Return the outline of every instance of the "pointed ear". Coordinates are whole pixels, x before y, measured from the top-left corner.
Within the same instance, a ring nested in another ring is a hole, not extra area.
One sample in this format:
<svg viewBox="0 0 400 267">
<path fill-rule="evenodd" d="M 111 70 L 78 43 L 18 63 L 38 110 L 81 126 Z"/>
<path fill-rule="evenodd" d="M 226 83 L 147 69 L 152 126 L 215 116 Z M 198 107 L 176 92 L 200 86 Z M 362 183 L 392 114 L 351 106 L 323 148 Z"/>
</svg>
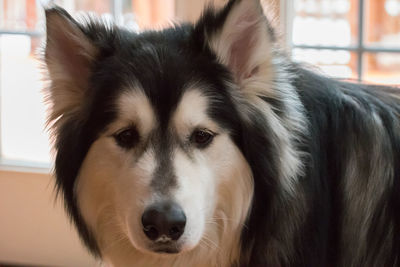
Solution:
<svg viewBox="0 0 400 267">
<path fill-rule="evenodd" d="M 210 10 L 205 13 L 197 25 L 197 27 L 203 27 L 202 31 L 205 35 L 204 39 L 209 48 L 217 55 L 219 61 L 228 67 L 234 75 L 236 82 L 242 83 L 247 79 L 257 75 L 270 65 L 270 57 L 271 47 L 274 40 L 273 32 L 264 14 L 259 0 L 230 0 L 226 6 L 218 13 L 210 14 Z"/>
<path fill-rule="evenodd" d="M 51 119 L 54 119 L 66 113 L 75 111 L 79 106 L 88 87 L 88 83 L 91 73 L 91 68 L 98 52 L 96 48 L 82 30 L 80 25 L 63 9 L 58 7 L 46 10 L 46 24 L 47 34 L 45 52 L 45 61 L 48 71 L 51 84 L 49 90 L 49 99 L 52 105 L 52 110 Z"/>
</svg>

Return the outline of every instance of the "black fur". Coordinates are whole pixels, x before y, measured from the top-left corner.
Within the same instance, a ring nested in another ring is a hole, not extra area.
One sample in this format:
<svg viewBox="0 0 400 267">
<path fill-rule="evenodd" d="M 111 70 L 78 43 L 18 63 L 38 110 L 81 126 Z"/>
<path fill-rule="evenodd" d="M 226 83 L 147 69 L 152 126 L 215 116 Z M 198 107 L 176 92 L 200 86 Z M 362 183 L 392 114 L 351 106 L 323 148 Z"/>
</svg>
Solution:
<svg viewBox="0 0 400 267">
<path fill-rule="evenodd" d="M 378 262 L 383 266 L 398 266 L 399 248 L 399 224 L 397 208 L 399 204 L 398 197 L 399 193 L 399 151 L 400 141 L 398 133 L 399 125 L 400 106 L 398 100 L 385 94 L 386 90 L 399 94 L 398 89 L 384 87 L 363 85 L 332 80 L 303 69 L 297 65 L 292 68 L 298 75 L 294 83 L 306 108 L 311 127 L 309 149 L 312 158 L 309 167 L 308 179 L 309 187 L 313 188 L 312 202 L 317 205 L 309 216 L 309 220 L 313 220 L 316 227 L 323 228 L 319 231 L 314 228 L 305 235 L 312 236 L 318 241 L 311 248 L 317 256 L 326 255 L 320 259 L 324 266 L 338 266 L 338 260 L 341 256 L 338 250 L 340 234 L 340 221 L 344 211 L 343 194 L 341 187 L 348 156 L 356 146 L 363 153 L 359 159 L 364 168 L 366 179 L 374 166 L 370 166 L 370 158 L 372 142 L 371 129 L 374 125 L 371 121 L 371 112 L 377 112 L 382 120 L 386 136 L 382 137 L 385 143 L 383 156 L 385 161 L 394 168 L 393 179 L 393 186 L 388 188 L 380 201 L 379 208 L 372 214 L 365 212 L 364 216 L 374 216 L 373 223 L 368 231 L 367 252 L 365 262 L 371 262 L 379 249 L 382 242 L 381 238 L 389 236 L 393 243 L 391 251 L 387 251 L 387 256 L 385 262 Z M 349 96 L 357 101 L 358 105 L 350 104 L 344 97 Z M 389 223 L 393 223 L 395 229 L 393 233 L 389 232 Z M 360 186 L 367 181 L 359 180 Z M 360 266 L 366 263 L 359 262 Z"/>
</svg>

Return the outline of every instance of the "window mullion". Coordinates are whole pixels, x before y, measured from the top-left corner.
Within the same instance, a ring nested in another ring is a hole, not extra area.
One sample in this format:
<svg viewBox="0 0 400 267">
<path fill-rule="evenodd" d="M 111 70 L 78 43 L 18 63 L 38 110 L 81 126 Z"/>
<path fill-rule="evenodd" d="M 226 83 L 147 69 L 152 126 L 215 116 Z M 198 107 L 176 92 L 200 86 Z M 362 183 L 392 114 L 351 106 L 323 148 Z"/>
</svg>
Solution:
<svg viewBox="0 0 400 267">
<path fill-rule="evenodd" d="M 294 10 L 294 5 L 293 1 L 281 0 L 280 3 L 280 25 L 281 29 L 284 33 L 284 44 L 286 47 L 287 51 L 291 52 L 293 48 L 292 35 L 293 26 Z"/>
<path fill-rule="evenodd" d="M 122 25 L 123 21 L 123 14 L 122 16 L 123 11 L 122 0 L 112 0 L 111 2 L 112 8 L 111 6 L 112 11 L 112 14 L 114 18 L 115 23 L 118 25 Z"/>
<path fill-rule="evenodd" d="M 4 160 L 3 157 L 3 149 L 2 145 L 3 140 L 2 135 L 2 126 L 3 128 L 2 121 L 2 103 L 3 95 L 1 78 L 2 76 L 2 53 L 1 42 L 0 45 L 0 163 Z M 0 32 L 0 40 L 2 36 L 2 35 Z M 2 4 L 1 0 L 0 1 L 1 5 Z"/>
<path fill-rule="evenodd" d="M 358 11 L 359 9 L 358 16 L 358 39 L 357 52 L 358 56 L 357 61 L 357 66 L 358 80 L 362 82 L 363 76 L 363 71 L 364 71 L 363 67 L 364 41 L 364 11 L 365 13 L 364 6 L 364 0 L 359 0 L 359 6 Z"/>
</svg>

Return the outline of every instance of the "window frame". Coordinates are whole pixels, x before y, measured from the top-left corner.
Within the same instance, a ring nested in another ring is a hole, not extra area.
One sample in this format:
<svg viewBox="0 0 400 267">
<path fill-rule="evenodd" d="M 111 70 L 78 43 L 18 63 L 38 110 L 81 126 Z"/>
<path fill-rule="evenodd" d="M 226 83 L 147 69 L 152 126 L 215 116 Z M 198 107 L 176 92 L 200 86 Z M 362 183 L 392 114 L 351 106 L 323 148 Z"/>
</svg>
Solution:
<svg viewBox="0 0 400 267">
<path fill-rule="evenodd" d="M 365 68 L 364 63 L 364 55 L 367 53 L 400 53 L 400 47 L 384 47 L 373 45 L 368 45 L 365 41 L 364 35 L 365 31 L 365 27 L 366 9 L 365 0 L 358 0 L 358 29 L 356 45 L 344 46 L 332 46 L 310 45 L 297 45 L 292 42 L 292 34 L 294 14 L 294 1 L 280 0 L 281 8 L 281 16 L 282 20 L 281 23 L 285 38 L 285 43 L 290 53 L 294 48 L 303 49 L 328 50 L 335 51 L 340 50 L 344 51 L 355 52 L 357 56 L 357 79 L 359 82 L 363 81 Z"/>
<path fill-rule="evenodd" d="M 17 160 L 4 158 L 2 151 L 2 145 L 3 139 L 1 134 L 3 125 L 0 115 L 0 171 L 13 171 L 29 173 L 50 173 L 53 168 L 53 162 L 43 163 L 34 162 L 27 160 Z M 36 38 L 44 37 L 45 33 L 44 31 L 34 30 L 11 30 L 0 28 L 0 37 L 6 35 L 22 35 L 32 37 L 38 37 Z M 110 10 L 116 24 L 121 24 L 123 15 L 123 0 L 110 0 Z M 2 89 L 0 83 L 0 101 L 2 97 Z M 54 0 L 51 0 L 49 5 L 53 4 Z M 4 4 L 2 0 L 0 0 L 0 4 Z M 0 73 L 2 70 L 0 64 Z"/>
<path fill-rule="evenodd" d="M 284 34 L 283 37 L 284 44 L 290 53 L 294 48 L 305 49 L 326 50 L 330 50 L 334 51 L 341 50 L 357 53 L 357 80 L 362 82 L 364 75 L 364 53 L 400 53 L 400 47 L 382 47 L 366 44 L 364 38 L 366 10 L 365 0 L 358 0 L 358 32 L 357 37 L 358 39 L 356 45 L 348 46 L 339 46 L 299 45 L 293 44 L 292 36 L 294 13 L 294 0 L 280 0 L 279 17 L 280 15 L 280 25 Z M 0 152 L 0 166 L 0 170 L 11 170 L 29 172 L 49 173 L 53 166 L 53 162 L 45 163 L 38 163 L 27 160 L 13 160 L 5 159 Z M 116 24 L 122 24 L 123 8 L 123 0 L 110 0 L 110 10 Z M 7 30 L 0 28 L 0 36 L 10 34 L 25 35 L 31 37 L 43 37 L 45 33 L 40 31 L 29 31 Z M 2 142 L 1 129 L 2 125 L 1 116 L 0 117 L 0 151 L 2 150 Z M 2 96 L 2 89 L 0 83 L 0 100 Z M 0 0 L 0 4 L 4 2 Z M 0 73 L 1 71 L 1 64 L 0 66 Z"/>
<path fill-rule="evenodd" d="M 2 138 L 1 131 L 3 126 L 0 113 L 0 171 L 14 171 L 28 173 L 41 173 L 46 174 L 52 171 L 54 166 L 54 162 L 52 161 L 45 163 L 33 162 L 29 160 L 17 160 L 4 158 L 2 154 L 2 144 L 3 140 Z M 113 17 L 114 21 L 117 25 L 121 25 L 123 22 L 123 0 L 110 0 L 110 10 Z M 0 37 L 7 34 L 16 35 L 23 35 L 31 37 L 36 37 L 40 38 L 45 36 L 45 31 L 35 30 L 29 30 L 25 31 L 17 30 L 7 30 L 0 27 Z M 55 0 L 50 0 L 47 6 L 53 5 Z M 2 89 L 0 83 L 0 101 L 2 97 Z M 0 5 L 4 4 L 3 0 L 0 0 Z M 2 71 L 0 64 L 0 72 Z"/>
<path fill-rule="evenodd" d="M 51 168 L 52 163 L 42 163 L 34 162 L 27 160 L 21 160 L 7 159 L 3 157 L 2 152 L 2 140 L 3 142 L 2 133 L 2 128 L 3 126 L 1 118 L 1 113 L 0 115 L 0 170 L 10 171 L 9 170 L 15 171 L 19 171 L 35 173 L 48 173 Z M 42 37 L 43 33 L 39 31 L 28 31 L 8 30 L 0 29 L 0 37 L 6 35 L 22 35 L 31 37 Z M 1 83 L 0 84 L 0 101 L 3 96 L 2 92 Z M 0 74 L 2 69 L 0 64 Z M 0 56 L 1 59 L 1 53 Z"/>
</svg>

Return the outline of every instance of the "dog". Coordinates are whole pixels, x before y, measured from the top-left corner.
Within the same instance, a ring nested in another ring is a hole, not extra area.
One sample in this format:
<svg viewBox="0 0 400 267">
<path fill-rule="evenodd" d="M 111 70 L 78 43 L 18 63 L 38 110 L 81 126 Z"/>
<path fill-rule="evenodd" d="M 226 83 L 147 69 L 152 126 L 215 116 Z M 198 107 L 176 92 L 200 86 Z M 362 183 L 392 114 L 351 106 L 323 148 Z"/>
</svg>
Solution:
<svg viewBox="0 0 400 267">
<path fill-rule="evenodd" d="M 348 82 L 326 77 L 290 60 L 278 43 L 275 31 L 266 17 L 258 0 L 230 0 L 222 9 L 208 7 L 196 23 L 179 25 L 163 30 L 135 33 L 94 18 L 79 22 L 57 6 L 46 10 L 47 35 L 44 56 L 50 82 L 46 97 L 50 104 L 49 124 L 54 138 L 56 187 L 64 199 L 66 208 L 84 243 L 94 256 L 113 266 L 308 266 L 400 266 L 400 97 L 399 89 Z"/>
</svg>

